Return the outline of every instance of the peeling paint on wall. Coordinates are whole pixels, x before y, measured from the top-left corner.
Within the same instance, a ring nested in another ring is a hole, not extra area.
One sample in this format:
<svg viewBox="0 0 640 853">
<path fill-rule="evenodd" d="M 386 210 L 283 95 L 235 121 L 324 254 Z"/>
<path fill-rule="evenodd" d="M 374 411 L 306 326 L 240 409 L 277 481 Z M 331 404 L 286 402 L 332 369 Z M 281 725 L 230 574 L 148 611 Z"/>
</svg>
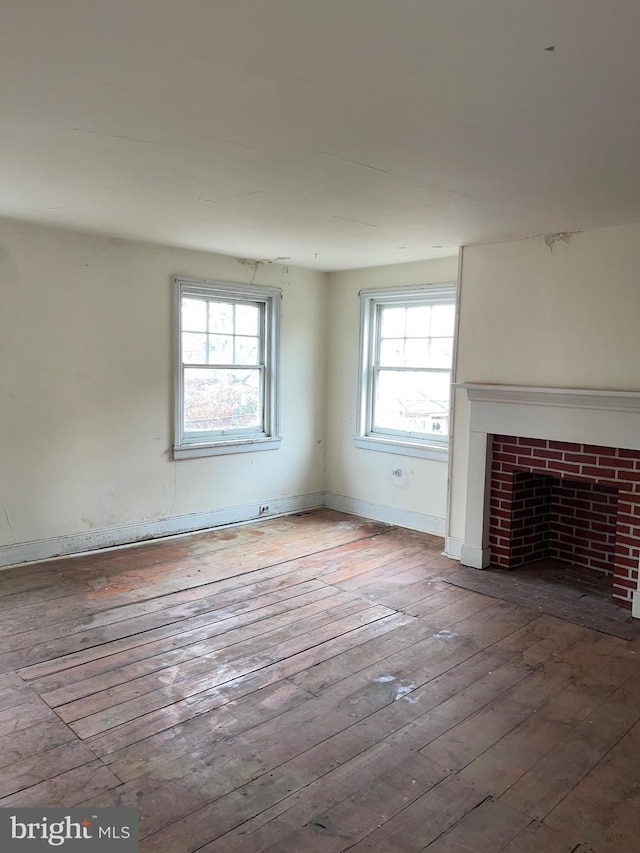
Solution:
<svg viewBox="0 0 640 853">
<path fill-rule="evenodd" d="M 239 263 L 247 265 L 253 268 L 253 275 L 249 284 L 254 285 L 260 267 L 264 265 L 279 264 L 284 261 L 290 260 L 291 258 L 287 256 L 280 256 L 272 259 L 265 258 L 261 259 L 247 259 L 239 258 L 237 259 Z M 284 267 L 288 274 L 288 265 Z"/>
<path fill-rule="evenodd" d="M 550 232 L 544 235 L 544 239 L 545 243 L 551 252 L 553 249 L 553 245 L 558 242 L 570 243 L 574 234 L 581 232 Z"/>
</svg>

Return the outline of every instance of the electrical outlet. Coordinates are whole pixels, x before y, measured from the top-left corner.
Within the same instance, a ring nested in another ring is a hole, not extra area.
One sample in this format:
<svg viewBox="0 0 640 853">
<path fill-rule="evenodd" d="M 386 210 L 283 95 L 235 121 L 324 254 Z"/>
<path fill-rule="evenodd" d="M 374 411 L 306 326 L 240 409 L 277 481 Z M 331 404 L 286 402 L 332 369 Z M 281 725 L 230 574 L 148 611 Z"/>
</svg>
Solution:
<svg viewBox="0 0 640 853">
<path fill-rule="evenodd" d="M 392 483 L 396 486 L 403 486 L 406 482 L 406 472 L 404 462 L 398 459 L 392 459 Z"/>
<path fill-rule="evenodd" d="M 259 515 L 263 515 L 269 513 L 270 508 L 269 505 L 260 505 L 259 510 Z"/>
</svg>

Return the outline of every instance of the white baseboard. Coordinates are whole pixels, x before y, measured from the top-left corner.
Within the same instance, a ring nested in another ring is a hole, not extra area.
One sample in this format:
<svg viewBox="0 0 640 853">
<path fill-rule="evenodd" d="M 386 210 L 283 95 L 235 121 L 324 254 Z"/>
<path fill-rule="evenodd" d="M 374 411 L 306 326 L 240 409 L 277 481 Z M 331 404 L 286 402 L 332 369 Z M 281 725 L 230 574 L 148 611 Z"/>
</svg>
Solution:
<svg viewBox="0 0 640 853">
<path fill-rule="evenodd" d="M 454 559 L 460 559 L 462 551 L 463 541 L 464 540 L 453 537 L 447 536 L 445 538 L 445 544 L 444 555 Z"/>
<path fill-rule="evenodd" d="M 462 565 L 473 568 L 480 569 L 488 568 L 490 564 L 490 548 L 480 548 L 472 545 L 462 544 L 461 560 Z"/>
<path fill-rule="evenodd" d="M 242 505 L 203 513 L 197 513 L 105 529 L 94 530 L 22 543 L 0 546 L 0 568 L 63 556 L 72 555 L 147 541 L 158 538 L 195 532 L 296 513 L 326 506 L 334 510 L 445 537 L 445 519 L 331 493 L 313 493 L 311 494 L 263 501 L 259 504 Z M 462 541 L 447 539 L 445 551 L 449 556 L 458 557 Z M 259 507 L 268 503 L 270 511 L 260 515 Z"/>
<path fill-rule="evenodd" d="M 197 513 L 105 529 L 96 530 L 22 543 L 0 546 L 0 567 L 38 561 L 64 555 L 68 555 L 136 543 L 157 538 L 203 530 L 291 514 L 324 506 L 323 492 L 263 501 L 259 504 L 251 504 L 202 513 Z M 269 512 L 260 514 L 259 507 L 268 503 Z"/>
<path fill-rule="evenodd" d="M 445 519 L 411 511 L 399 509 L 337 494 L 325 492 L 324 505 L 329 508 L 346 513 L 400 526 L 444 537 L 445 533 Z"/>
</svg>

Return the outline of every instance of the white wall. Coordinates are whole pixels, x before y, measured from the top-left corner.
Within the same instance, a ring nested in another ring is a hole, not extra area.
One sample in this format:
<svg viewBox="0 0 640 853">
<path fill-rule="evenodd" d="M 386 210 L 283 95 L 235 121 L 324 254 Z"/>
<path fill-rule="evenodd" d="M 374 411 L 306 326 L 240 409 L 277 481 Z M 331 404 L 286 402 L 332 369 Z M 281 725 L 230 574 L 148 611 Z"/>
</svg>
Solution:
<svg viewBox="0 0 640 853">
<path fill-rule="evenodd" d="M 233 258 L 86 235 L 0 219 L 0 547 L 62 537 L 61 550 L 78 550 L 80 546 L 135 538 L 150 525 L 158 532 L 181 529 L 192 524 L 229 520 L 229 508 L 246 507 L 236 517 L 251 515 L 259 502 L 285 510 L 302 504 L 286 500 L 307 494 L 315 505 L 324 488 L 326 386 L 325 382 L 327 274 L 266 264 L 257 270 Z M 172 460 L 172 276 L 177 273 L 240 282 L 252 281 L 283 287 L 282 376 L 284 441 L 280 450 L 178 461 Z M 50 543 L 34 550 L 6 549 L 16 560 L 45 555 Z M 141 526 L 101 536 L 94 533 L 129 525 Z M 172 526 L 165 520 L 179 518 Z"/>
<path fill-rule="evenodd" d="M 550 251 L 542 237 L 464 248 L 460 291 L 457 381 L 461 382 L 639 391 L 640 387 L 640 224 L 575 233 L 568 243 L 556 242 Z M 452 500 L 449 535 L 455 540 L 463 538 L 466 489 L 468 410 L 465 391 L 457 392 L 452 465 Z"/>
<path fill-rule="evenodd" d="M 447 462 L 399 456 L 406 471 L 406 483 L 401 487 L 392 484 L 393 454 L 356 448 L 353 444 L 357 404 L 359 324 L 360 308 L 358 293 L 363 288 L 384 288 L 408 285 L 454 283 L 457 277 L 457 257 L 358 270 L 330 274 L 329 301 L 329 359 L 327 427 L 327 501 L 331 506 L 443 534 L 446 510 Z"/>
</svg>

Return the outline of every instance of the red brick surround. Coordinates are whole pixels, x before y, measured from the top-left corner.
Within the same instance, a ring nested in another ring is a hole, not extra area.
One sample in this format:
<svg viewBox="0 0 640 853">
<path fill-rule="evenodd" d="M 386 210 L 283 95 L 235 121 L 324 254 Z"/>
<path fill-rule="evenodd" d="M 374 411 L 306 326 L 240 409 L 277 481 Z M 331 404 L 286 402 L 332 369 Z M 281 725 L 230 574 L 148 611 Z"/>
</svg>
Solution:
<svg viewBox="0 0 640 853">
<path fill-rule="evenodd" d="M 544 440 L 494 435 L 491 472 L 490 531 L 491 563 L 504 568 L 513 568 L 526 562 L 548 556 L 613 574 L 613 600 L 623 606 L 631 608 L 632 593 L 637 587 L 640 552 L 640 451 Z"/>
</svg>

